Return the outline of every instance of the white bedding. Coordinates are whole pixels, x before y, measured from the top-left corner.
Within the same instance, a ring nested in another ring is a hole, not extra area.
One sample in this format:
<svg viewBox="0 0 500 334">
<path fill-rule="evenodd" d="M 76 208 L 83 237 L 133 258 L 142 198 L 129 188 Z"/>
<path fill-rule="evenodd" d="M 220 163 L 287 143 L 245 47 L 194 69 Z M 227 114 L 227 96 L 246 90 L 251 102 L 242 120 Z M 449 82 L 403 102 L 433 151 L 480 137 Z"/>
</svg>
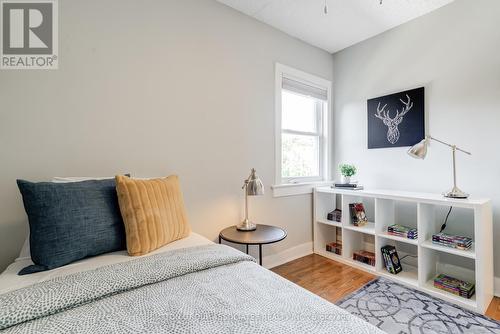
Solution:
<svg viewBox="0 0 500 334">
<path fill-rule="evenodd" d="M 63 276 L 74 273 L 90 270 L 107 265 L 117 263 L 129 261 L 136 258 L 128 255 L 126 251 L 118 251 L 78 261 L 62 267 L 47 271 L 22 276 L 16 275 L 21 269 L 29 265 L 33 264 L 30 257 L 18 258 L 10 265 L 6 269 L 0 276 L 0 294 L 25 287 L 40 282 L 57 277 Z M 192 247 L 213 244 L 213 242 L 196 233 L 192 233 L 186 238 L 175 241 L 148 254 L 143 256 L 144 257 L 176 249 Z"/>
</svg>

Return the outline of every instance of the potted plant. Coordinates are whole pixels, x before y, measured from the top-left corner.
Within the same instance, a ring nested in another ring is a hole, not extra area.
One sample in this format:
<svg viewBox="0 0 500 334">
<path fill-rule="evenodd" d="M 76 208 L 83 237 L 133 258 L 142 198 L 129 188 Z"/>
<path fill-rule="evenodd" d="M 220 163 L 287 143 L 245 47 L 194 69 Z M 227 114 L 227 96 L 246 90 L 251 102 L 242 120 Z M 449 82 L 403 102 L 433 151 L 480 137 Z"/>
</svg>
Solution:
<svg viewBox="0 0 500 334">
<path fill-rule="evenodd" d="M 356 168 L 355 166 L 351 164 L 347 164 L 343 163 L 344 164 L 339 164 L 339 170 L 341 174 L 342 178 L 341 179 L 341 183 L 346 184 L 350 183 L 351 181 L 351 177 L 356 174 Z"/>
</svg>

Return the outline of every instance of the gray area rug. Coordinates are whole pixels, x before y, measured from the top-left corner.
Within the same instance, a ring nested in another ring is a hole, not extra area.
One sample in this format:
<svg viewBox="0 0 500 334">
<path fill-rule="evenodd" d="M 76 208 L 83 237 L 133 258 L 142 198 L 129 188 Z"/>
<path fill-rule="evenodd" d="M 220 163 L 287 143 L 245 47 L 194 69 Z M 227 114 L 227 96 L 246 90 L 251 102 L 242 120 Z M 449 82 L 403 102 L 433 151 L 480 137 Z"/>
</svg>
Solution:
<svg viewBox="0 0 500 334">
<path fill-rule="evenodd" d="M 493 320 L 433 297 L 425 293 L 411 289 L 383 278 L 378 278 L 337 303 L 338 306 L 376 326 L 389 334 L 418 333 L 432 334 L 453 333 L 500 333 L 500 322 Z"/>
</svg>

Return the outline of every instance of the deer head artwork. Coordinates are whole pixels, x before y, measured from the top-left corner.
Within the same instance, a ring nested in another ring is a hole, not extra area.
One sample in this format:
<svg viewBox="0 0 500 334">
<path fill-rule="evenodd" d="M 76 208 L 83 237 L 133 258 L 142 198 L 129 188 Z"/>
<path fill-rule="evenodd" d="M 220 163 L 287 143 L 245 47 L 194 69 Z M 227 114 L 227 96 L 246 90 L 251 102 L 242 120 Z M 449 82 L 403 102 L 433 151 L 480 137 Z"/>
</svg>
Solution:
<svg viewBox="0 0 500 334">
<path fill-rule="evenodd" d="M 410 98 L 408 94 L 406 94 L 407 102 L 400 99 L 401 102 L 404 106 L 401 112 L 397 108 L 396 114 L 392 119 L 389 111 L 386 104 L 380 109 L 381 104 L 379 101 L 377 108 L 377 112 L 374 116 L 378 118 L 383 121 L 384 125 L 388 126 L 387 139 L 391 144 L 397 143 L 400 137 L 398 126 L 402 121 L 404 116 L 412 109 L 413 103 Z"/>
</svg>

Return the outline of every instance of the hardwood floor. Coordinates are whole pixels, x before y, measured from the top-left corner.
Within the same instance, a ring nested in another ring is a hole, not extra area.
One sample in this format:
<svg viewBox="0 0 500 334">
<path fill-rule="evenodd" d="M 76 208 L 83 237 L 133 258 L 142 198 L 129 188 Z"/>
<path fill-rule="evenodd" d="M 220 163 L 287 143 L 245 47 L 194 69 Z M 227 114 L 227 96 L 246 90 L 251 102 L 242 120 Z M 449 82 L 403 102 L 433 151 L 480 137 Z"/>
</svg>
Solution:
<svg viewBox="0 0 500 334">
<path fill-rule="evenodd" d="M 274 272 L 331 302 L 335 302 L 362 287 L 377 277 L 370 274 L 347 265 L 326 258 L 315 254 L 304 257 L 300 258 L 277 267 L 270 269 Z"/>
<path fill-rule="evenodd" d="M 377 277 L 358 269 L 352 267 L 326 258 L 319 255 L 313 254 L 295 260 L 271 269 L 272 271 L 314 293 L 334 303 L 358 289 Z M 485 315 L 496 320 L 500 320 L 500 298 L 495 297 L 488 309 Z"/>
<path fill-rule="evenodd" d="M 495 296 L 489 307 L 485 315 L 493 319 L 500 321 L 500 298 Z"/>
</svg>

